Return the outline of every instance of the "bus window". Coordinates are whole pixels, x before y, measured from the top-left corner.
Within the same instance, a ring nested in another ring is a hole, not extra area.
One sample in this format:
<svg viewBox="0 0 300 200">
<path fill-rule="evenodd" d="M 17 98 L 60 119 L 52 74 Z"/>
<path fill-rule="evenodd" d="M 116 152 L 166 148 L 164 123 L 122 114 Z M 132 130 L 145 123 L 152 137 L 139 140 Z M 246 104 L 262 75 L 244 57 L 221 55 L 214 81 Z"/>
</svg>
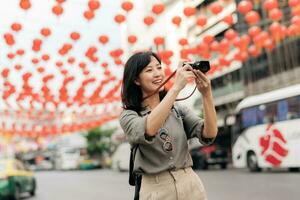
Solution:
<svg viewBox="0 0 300 200">
<path fill-rule="evenodd" d="M 242 113 L 242 124 L 243 128 L 246 128 L 250 126 L 256 125 L 257 121 L 257 118 L 256 113 L 257 107 L 251 107 L 253 108 L 248 108 L 243 110 Z"/>
<path fill-rule="evenodd" d="M 278 121 L 277 116 L 277 103 L 275 102 L 270 103 L 266 104 L 266 112 L 264 122 L 266 123 L 270 123 L 268 122 L 274 121 L 272 122 Z"/>
<path fill-rule="evenodd" d="M 300 96 L 298 96 L 290 98 L 286 101 L 288 101 L 288 109 L 287 118 L 289 119 L 293 119 L 300 118 Z"/>
<path fill-rule="evenodd" d="M 257 110 L 257 124 L 263 124 L 264 122 L 265 115 L 266 111 L 266 107 L 263 103 L 263 105 L 260 105 Z"/>
<path fill-rule="evenodd" d="M 277 117 L 278 121 L 282 121 L 287 119 L 288 111 L 288 104 L 287 100 L 282 100 L 278 102 L 277 107 L 277 112 L 278 110 Z"/>
</svg>

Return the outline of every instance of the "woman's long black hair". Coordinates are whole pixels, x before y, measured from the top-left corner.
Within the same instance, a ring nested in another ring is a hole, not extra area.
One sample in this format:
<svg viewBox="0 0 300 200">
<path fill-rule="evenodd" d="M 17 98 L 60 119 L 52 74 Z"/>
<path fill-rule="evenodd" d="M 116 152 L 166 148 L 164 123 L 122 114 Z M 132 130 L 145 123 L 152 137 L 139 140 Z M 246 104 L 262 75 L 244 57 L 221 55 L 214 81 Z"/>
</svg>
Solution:
<svg viewBox="0 0 300 200">
<path fill-rule="evenodd" d="M 123 80 L 122 84 L 121 95 L 122 100 L 123 108 L 127 110 L 133 110 L 139 113 L 141 111 L 145 109 L 142 104 L 143 99 L 141 87 L 134 82 L 138 79 L 139 75 L 146 66 L 151 62 L 151 58 L 152 56 L 156 58 L 161 65 L 161 60 L 157 54 L 151 51 L 145 51 L 143 52 L 138 52 L 132 55 L 127 61 L 125 65 L 123 76 Z M 164 90 L 159 93 L 159 94 L 161 101 L 166 94 L 166 91 Z"/>
</svg>

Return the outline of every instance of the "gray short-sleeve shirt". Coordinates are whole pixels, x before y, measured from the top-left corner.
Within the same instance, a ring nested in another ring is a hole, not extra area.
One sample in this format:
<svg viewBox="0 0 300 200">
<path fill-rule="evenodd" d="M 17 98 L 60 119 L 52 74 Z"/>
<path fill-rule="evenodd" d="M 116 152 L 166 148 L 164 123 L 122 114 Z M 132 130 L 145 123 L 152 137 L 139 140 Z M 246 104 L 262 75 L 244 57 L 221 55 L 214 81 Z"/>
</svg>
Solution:
<svg viewBox="0 0 300 200">
<path fill-rule="evenodd" d="M 132 110 L 125 110 L 120 114 L 119 122 L 131 145 L 139 145 L 136 154 L 134 164 L 134 172 L 144 174 L 153 174 L 168 170 L 180 169 L 192 166 L 193 164 L 191 157 L 189 153 L 187 140 L 196 136 L 202 144 L 207 145 L 211 144 L 214 140 L 214 138 L 202 138 L 203 126 L 203 120 L 199 117 L 191 110 L 186 106 L 175 103 L 170 112 L 170 114 L 163 125 L 155 136 L 151 138 L 145 138 L 146 123 L 146 119 L 151 110 L 147 110 L 141 111 L 140 115 L 136 112 Z"/>
</svg>

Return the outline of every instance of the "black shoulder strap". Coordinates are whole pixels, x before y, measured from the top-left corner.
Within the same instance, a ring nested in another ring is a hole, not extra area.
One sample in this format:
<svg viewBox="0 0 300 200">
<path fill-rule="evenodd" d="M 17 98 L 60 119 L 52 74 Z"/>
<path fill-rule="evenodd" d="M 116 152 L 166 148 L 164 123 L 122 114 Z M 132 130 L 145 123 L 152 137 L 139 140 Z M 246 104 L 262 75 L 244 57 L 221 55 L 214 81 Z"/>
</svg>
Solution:
<svg viewBox="0 0 300 200">
<path fill-rule="evenodd" d="M 129 184 L 133 186 L 135 185 L 135 179 L 133 169 L 134 169 L 134 165 L 135 157 L 138 146 L 138 143 L 137 145 L 133 145 L 131 148 L 130 158 L 129 175 Z"/>
</svg>

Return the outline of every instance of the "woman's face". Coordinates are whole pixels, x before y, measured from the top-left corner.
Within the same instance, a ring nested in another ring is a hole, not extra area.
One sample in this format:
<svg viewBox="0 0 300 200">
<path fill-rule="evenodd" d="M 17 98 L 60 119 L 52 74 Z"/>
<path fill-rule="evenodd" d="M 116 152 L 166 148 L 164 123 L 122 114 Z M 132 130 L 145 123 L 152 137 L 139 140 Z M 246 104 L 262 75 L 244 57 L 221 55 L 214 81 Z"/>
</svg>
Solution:
<svg viewBox="0 0 300 200">
<path fill-rule="evenodd" d="M 161 65 L 155 57 L 151 56 L 151 60 L 149 64 L 145 67 L 139 75 L 138 78 L 135 83 L 141 87 L 143 94 L 150 94 L 152 93 L 161 85 L 165 78 L 164 70 L 163 70 Z M 163 90 L 165 88 L 163 87 L 159 90 Z"/>
</svg>

